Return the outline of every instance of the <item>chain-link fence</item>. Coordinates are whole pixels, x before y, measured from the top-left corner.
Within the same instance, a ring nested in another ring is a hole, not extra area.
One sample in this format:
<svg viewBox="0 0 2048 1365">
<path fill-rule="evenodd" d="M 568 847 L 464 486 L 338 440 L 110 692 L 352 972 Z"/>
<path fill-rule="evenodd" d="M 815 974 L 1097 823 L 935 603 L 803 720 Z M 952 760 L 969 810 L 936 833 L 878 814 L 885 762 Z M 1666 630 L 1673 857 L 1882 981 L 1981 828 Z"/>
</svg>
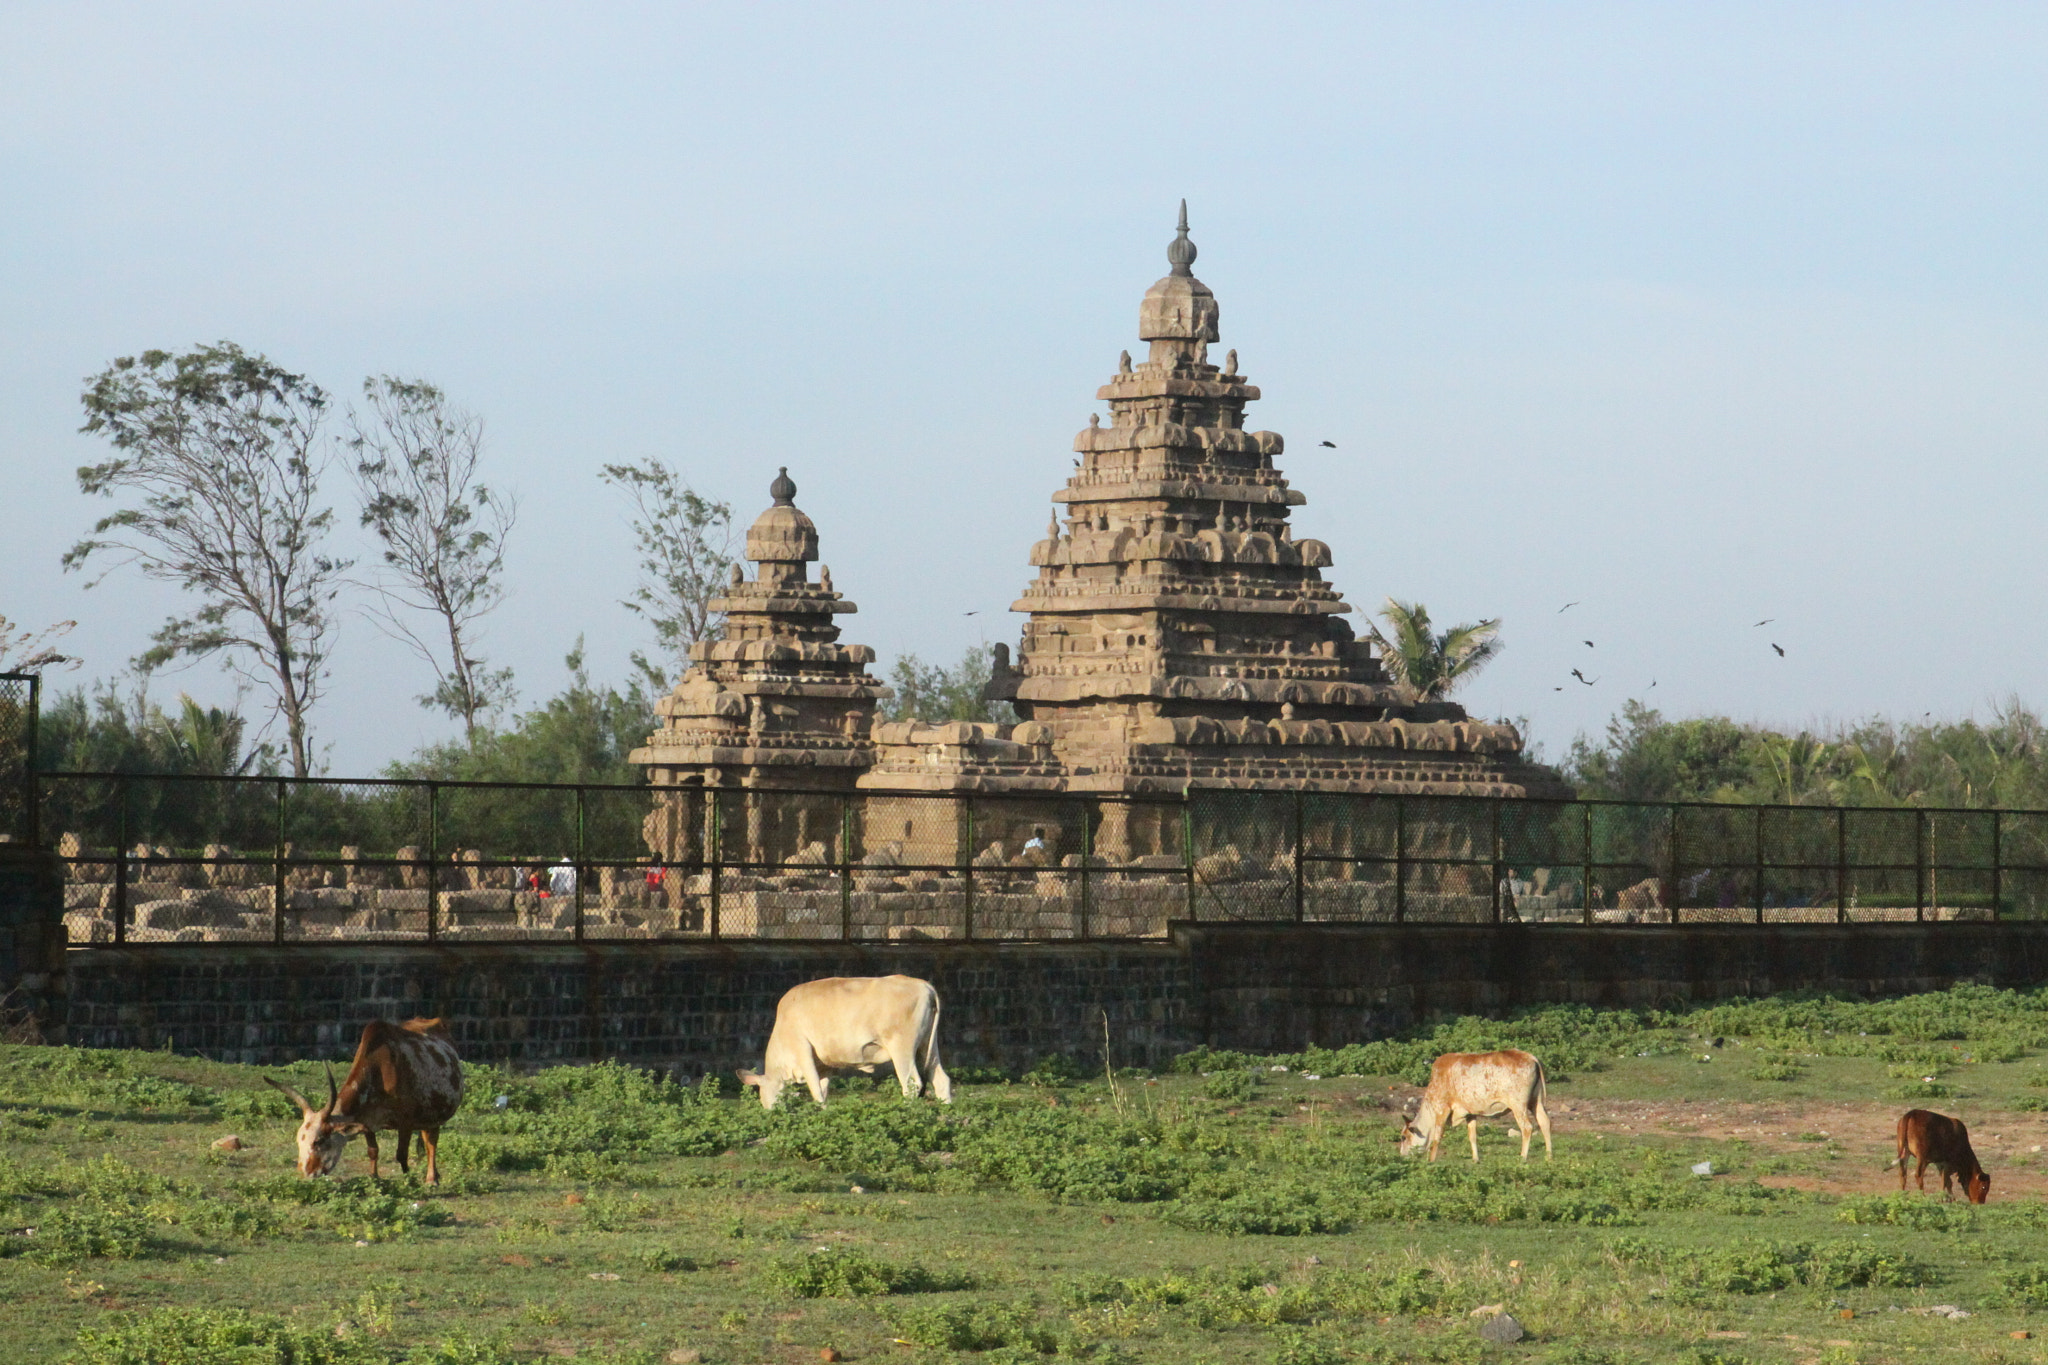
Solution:
<svg viewBox="0 0 2048 1365">
<path fill-rule="evenodd" d="M 38 765 L 36 751 L 40 678 L 32 673 L 0 673 L 0 842 L 32 844 L 40 843 L 38 789 L 31 777 Z"/>
<path fill-rule="evenodd" d="M 1172 922 L 1637 924 L 1942 921 L 2048 917 L 2048 812 L 1659 804 L 1205 790 L 1174 798 L 777 790 L 137 776 L 47 773 L 16 804 L 40 817 L 67 869 L 66 916 L 72 943 L 711 939 L 1054 940 L 1161 937 Z"/>
</svg>

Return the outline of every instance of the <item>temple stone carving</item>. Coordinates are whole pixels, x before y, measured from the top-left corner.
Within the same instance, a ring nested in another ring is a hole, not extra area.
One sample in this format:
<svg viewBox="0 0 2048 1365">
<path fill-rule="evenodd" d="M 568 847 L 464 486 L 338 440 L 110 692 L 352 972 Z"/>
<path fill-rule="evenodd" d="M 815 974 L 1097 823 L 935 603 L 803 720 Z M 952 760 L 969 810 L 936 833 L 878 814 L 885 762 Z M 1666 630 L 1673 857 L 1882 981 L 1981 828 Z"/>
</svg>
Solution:
<svg viewBox="0 0 2048 1365">
<path fill-rule="evenodd" d="M 726 615 L 725 638 L 693 646 L 691 667 L 660 707 L 665 724 L 634 757 L 658 787 L 862 791 L 869 825 L 902 819 L 901 837 L 926 842 L 920 822 L 952 820 L 944 808 L 906 801 L 898 812 L 887 796 L 948 792 L 1158 794 L 1213 788 L 1520 796 L 1570 794 L 1554 771 L 1528 763 L 1512 726 L 1475 721 L 1453 702 L 1418 703 L 1392 684 L 1371 647 L 1343 618 L 1354 610 L 1322 576 L 1333 560 L 1326 543 L 1293 535 L 1290 512 L 1307 501 L 1278 468 L 1282 437 L 1246 427 L 1246 406 L 1260 397 L 1230 350 L 1219 368 L 1208 356 L 1221 334 L 1218 300 L 1191 271 L 1197 254 L 1183 208 L 1166 275 L 1144 294 L 1138 318 L 1145 359 L 1125 354 L 1097 396 L 1109 406 L 1076 436 L 1077 469 L 1053 495 L 1054 517 L 1029 557 L 1038 574 L 1012 608 L 1028 616 L 1015 660 L 999 645 L 988 696 L 1014 705 L 1017 724 L 871 722 L 888 691 L 867 672 L 873 651 L 839 643 L 833 616 L 855 608 L 805 569 L 817 556 L 817 528 L 795 505 L 786 469 L 746 541 L 756 571 L 714 605 Z M 649 843 L 673 858 L 686 857 L 706 812 L 684 798 L 664 799 L 648 822 Z M 757 811 L 748 815 L 750 845 L 803 850 L 807 831 L 764 831 Z M 1105 829 L 1104 847 L 1127 842 Z"/>
</svg>

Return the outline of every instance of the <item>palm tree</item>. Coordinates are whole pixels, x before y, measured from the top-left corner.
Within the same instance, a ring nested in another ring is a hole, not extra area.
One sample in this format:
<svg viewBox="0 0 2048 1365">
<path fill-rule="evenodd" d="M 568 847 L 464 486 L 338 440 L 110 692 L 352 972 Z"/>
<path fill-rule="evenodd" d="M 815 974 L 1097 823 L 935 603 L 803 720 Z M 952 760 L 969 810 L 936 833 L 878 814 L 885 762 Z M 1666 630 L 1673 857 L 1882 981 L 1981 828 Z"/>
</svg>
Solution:
<svg viewBox="0 0 2048 1365">
<path fill-rule="evenodd" d="M 1389 597 L 1380 615 L 1389 628 L 1387 633 L 1369 623 L 1370 634 L 1379 647 L 1381 662 L 1392 680 L 1415 702 L 1443 701 L 1458 685 L 1496 657 L 1504 645 L 1499 638 L 1500 622 L 1497 618 L 1462 624 L 1434 634 L 1427 608 L 1419 603 L 1404 603 Z"/>
</svg>

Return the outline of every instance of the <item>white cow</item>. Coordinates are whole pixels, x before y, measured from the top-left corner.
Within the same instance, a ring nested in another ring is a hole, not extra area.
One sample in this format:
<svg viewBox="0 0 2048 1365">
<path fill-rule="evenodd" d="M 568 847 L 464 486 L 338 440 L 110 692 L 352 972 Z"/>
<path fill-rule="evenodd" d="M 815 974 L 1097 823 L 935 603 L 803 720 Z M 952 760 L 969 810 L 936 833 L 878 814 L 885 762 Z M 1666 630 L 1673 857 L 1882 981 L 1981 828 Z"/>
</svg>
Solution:
<svg viewBox="0 0 2048 1365">
<path fill-rule="evenodd" d="M 741 1069 L 737 1073 L 743 1084 L 757 1088 L 764 1108 L 773 1108 L 784 1087 L 801 1080 L 819 1105 L 826 1102 L 830 1071 L 856 1070 L 871 1075 L 879 1065 L 892 1062 L 904 1096 L 919 1095 L 927 1078 L 940 1101 L 950 1104 L 953 1087 L 939 1059 L 936 1033 L 940 1014 L 939 995 L 929 982 L 902 974 L 883 977 L 827 978 L 798 985 L 781 997 L 762 1072 Z"/>
<path fill-rule="evenodd" d="M 1454 1053 L 1441 1055 L 1433 1063 L 1430 1080 L 1413 1120 L 1405 1118 L 1397 1140 L 1405 1157 L 1426 1146 L 1429 1160 L 1435 1161 L 1445 1128 L 1465 1122 L 1474 1162 L 1479 1159 L 1476 1134 L 1477 1118 L 1511 1113 L 1522 1136 L 1522 1158 L 1527 1161 L 1531 1142 L 1531 1118 L 1541 1130 L 1548 1160 L 1552 1152 L 1551 1126 L 1545 1103 L 1546 1079 L 1540 1060 L 1518 1049 L 1485 1053 Z"/>
</svg>

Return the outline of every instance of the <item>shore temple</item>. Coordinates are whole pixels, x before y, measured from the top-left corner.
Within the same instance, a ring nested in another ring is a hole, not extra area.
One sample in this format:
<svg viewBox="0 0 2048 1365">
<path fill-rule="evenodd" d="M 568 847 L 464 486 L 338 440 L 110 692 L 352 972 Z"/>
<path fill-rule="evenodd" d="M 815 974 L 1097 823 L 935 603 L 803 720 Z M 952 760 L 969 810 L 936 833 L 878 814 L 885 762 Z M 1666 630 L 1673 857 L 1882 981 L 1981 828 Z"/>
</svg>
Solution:
<svg viewBox="0 0 2048 1365">
<path fill-rule="evenodd" d="M 1221 330 L 1217 298 L 1191 271 L 1197 255 L 1183 208 L 1166 275 L 1147 289 L 1139 308 L 1140 359 L 1126 351 L 1097 397 L 1109 406 L 1076 435 L 1077 468 L 1052 497 L 1056 513 L 1029 555 L 1035 574 L 1011 609 L 1027 616 L 1017 654 L 998 644 L 987 696 L 1013 706 L 1017 723 L 880 721 L 889 690 L 875 675 L 872 648 L 841 642 L 837 618 L 856 611 L 819 561 L 820 536 L 785 469 L 776 477 L 725 595 L 712 604 L 727 620 L 722 638 L 692 645 L 690 667 L 658 707 L 663 724 L 633 756 L 657 787 L 682 789 L 659 801 L 646 830 L 655 850 L 681 858 L 703 825 L 706 790 L 819 792 L 815 813 L 800 800 L 773 801 L 774 830 L 750 814 L 747 841 L 764 859 L 785 860 L 830 840 L 834 792 L 859 792 L 869 826 L 901 820 L 903 836 L 922 844 L 953 842 L 948 803 L 907 799 L 915 793 L 1174 795 L 1190 788 L 1536 796 L 1568 794 L 1555 772 L 1527 762 L 1514 727 L 1472 720 L 1457 703 L 1407 700 L 1345 617 L 1354 610 L 1323 577 L 1333 560 L 1325 542 L 1294 537 L 1289 514 L 1307 500 L 1279 471 L 1280 435 L 1246 428 L 1246 406 L 1260 397 L 1231 350 L 1212 358 Z M 1105 858 L 1139 858 L 1160 846 L 1144 808 L 1109 804 L 1092 845 Z M 1029 833 L 1006 830 L 1013 850 Z"/>
</svg>

